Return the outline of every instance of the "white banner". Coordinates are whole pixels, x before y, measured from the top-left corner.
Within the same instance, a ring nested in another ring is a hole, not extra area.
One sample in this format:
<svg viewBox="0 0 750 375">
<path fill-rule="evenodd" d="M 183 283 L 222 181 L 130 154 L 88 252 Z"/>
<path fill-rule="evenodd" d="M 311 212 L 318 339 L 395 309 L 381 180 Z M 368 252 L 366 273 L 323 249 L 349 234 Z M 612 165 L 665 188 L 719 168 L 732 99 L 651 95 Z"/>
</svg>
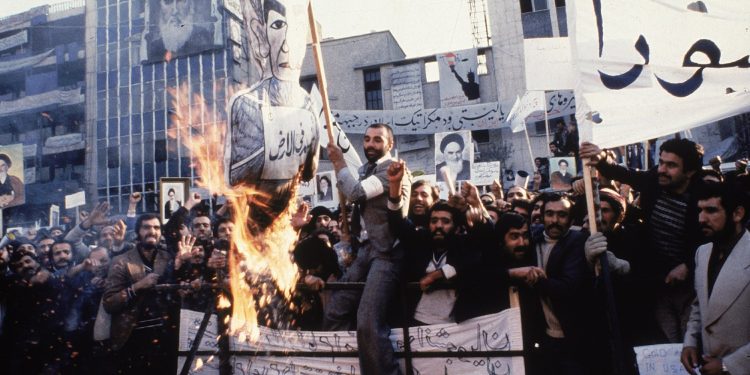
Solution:
<svg viewBox="0 0 750 375">
<path fill-rule="evenodd" d="M 61 106 L 66 105 L 84 103 L 84 95 L 79 88 L 69 90 L 55 90 L 36 95 L 28 96 L 12 101 L 0 102 L 0 116 L 12 114 L 17 112 L 31 110 L 33 109 L 56 104 Z"/>
<path fill-rule="evenodd" d="M 478 66 L 476 49 L 463 50 L 436 55 L 440 79 L 439 84 L 441 107 L 451 107 L 478 103 L 480 99 L 480 94 L 477 71 Z"/>
<path fill-rule="evenodd" d="M 1 51 L 15 47 L 24 44 L 28 42 L 28 31 L 24 30 L 20 32 L 10 36 L 6 38 L 0 39 L 0 51 Z"/>
<path fill-rule="evenodd" d="M 405 65 L 391 68 L 391 93 L 393 109 L 420 109 L 424 107 L 421 74 L 421 66 L 417 63 Z"/>
<path fill-rule="evenodd" d="M 510 308 L 499 313 L 479 317 L 457 324 L 445 324 L 424 326 L 411 328 L 409 338 L 412 352 L 444 352 L 519 351 L 523 348 L 519 308 Z M 230 339 L 230 349 L 237 351 L 330 352 L 353 353 L 357 351 L 356 331 L 282 331 L 260 327 L 260 337 L 256 343 L 240 343 L 234 335 Z M 353 375 L 359 374 L 358 357 L 311 357 L 289 356 L 280 357 L 237 355 L 230 359 L 232 368 L 245 374 L 289 373 L 294 374 L 320 374 L 341 373 Z M 525 374 L 523 358 L 519 356 L 509 357 L 420 358 L 412 360 L 416 374 Z M 183 353 L 189 351 L 204 313 L 181 309 L 179 349 Z M 195 361 L 191 368 L 191 374 L 218 375 L 219 355 L 209 356 L 199 356 L 202 366 L 197 371 Z M 199 351 L 216 351 L 217 347 L 216 317 L 212 316 L 199 347 Z M 404 345 L 403 330 L 393 329 L 390 336 L 395 351 L 402 352 Z M 185 356 L 179 356 L 178 365 L 180 370 L 185 360 Z M 405 364 L 401 360 L 402 372 Z"/>
<path fill-rule="evenodd" d="M 565 37 L 559 38 L 538 38 L 524 39 L 524 52 L 526 79 L 526 90 L 531 91 L 556 90 L 572 90 L 575 86 L 574 70 L 571 64 L 571 55 L 569 38 Z"/>
<path fill-rule="evenodd" d="M 331 110 L 335 121 L 347 134 L 363 134 L 369 125 L 375 123 L 386 123 L 391 125 L 395 135 L 431 134 L 450 131 L 496 129 L 509 126 L 506 119 L 514 103 L 508 102 L 492 102 L 458 107 L 406 110 Z M 548 91 L 545 95 L 548 117 L 550 119 L 574 114 L 576 110 L 575 99 L 572 90 Z M 530 114 L 526 119 L 527 123 L 544 120 L 544 114 L 543 109 Z M 326 137 L 322 136 L 320 141 L 324 148 L 327 143 Z"/>
<path fill-rule="evenodd" d="M 576 115 L 582 140 L 590 140 L 604 147 L 624 145 L 670 134 L 750 111 L 750 32 L 750 2 L 743 0 L 708 0 L 697 2 L 690 0 L 665 1 L 661 0 L 605 1 L 574 1 L 568 12 L 573 63 L 576 67 L 578 111 Z"/>
<path fill-rule="evenodd" d="M 543 91 L 527 91 L 523 97 L 517 99 L 510 112 L 506 121 L 510 123 L 511 128 L 513 132 L 519 132 L 525 129 L 526 118 L 531 114 L 537 111 L 544 111 L 545 105 L 545 96 Z"/>
</svg>

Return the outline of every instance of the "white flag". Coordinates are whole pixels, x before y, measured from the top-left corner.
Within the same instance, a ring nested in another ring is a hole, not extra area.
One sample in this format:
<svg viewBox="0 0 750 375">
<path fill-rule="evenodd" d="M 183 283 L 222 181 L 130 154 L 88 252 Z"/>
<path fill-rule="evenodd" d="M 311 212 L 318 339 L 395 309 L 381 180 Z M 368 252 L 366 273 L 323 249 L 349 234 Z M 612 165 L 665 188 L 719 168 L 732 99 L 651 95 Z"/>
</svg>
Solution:
<svg viewBox="0 0 750 375">
<path fill-rule="evenodd" d="M 521 99 L 517 99 L 510 111 L 506 120 L 510 125 L 513 132 L 519 132 L 524 130 L 525 126 L 525 120 L 528 116 L 537 111 L 544 111 L 545 107 L 544 103 L 546 99 L 544 91 L 527 91 Z"/>
<path fill-rule="evenodd" d="M 750 111 L 750 32 L 750 3 L 746 0 L 715 0 L 693 1 L 636 0 L 626 1 L 577 0 L 568 12 L 573 64 L 577 78 L 576 97 L 577 109 L 576 114 L 581 140 L 590 140 L 604 148 L 634 143 L 674 133 Z"/>
</svg>

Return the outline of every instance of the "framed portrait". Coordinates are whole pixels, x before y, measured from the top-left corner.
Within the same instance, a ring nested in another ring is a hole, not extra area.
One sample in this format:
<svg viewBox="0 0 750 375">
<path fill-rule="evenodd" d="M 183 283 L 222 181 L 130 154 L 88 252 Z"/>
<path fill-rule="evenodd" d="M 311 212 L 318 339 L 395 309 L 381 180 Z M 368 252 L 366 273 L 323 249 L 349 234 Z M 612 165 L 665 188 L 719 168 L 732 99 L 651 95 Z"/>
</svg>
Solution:
<svg viewBox="0 0 750 375">
<path fill-rule="evenodd" d="M 445 175 L 447 172 L 453 182 L 471 180 L 471 172 L 474 156 L 473 143 L 471 137 L 471 131 L 466 131 L 439 133 L 435 133 L 435 158 L 436 180 L 439 182 L 445 181 Z"/>
<path fill-rule="evenodd" d="M 159 182 L 159 198 L 160 217 L 162 221 L 162 224 L 166 224 L 169 220 L 172 214 L 180 208 L 187 201 L 189 193 L 189 186 L 190 182 L 189 178 L 161 178 Z"/>
<path fill-rule="evenodd" d="M 576 162 L 574 157 L 557 157 L 549 159 L 549 179 L 550 187 L 554 190 L 563 190 L 568 191 L 571 187 L 572 180 L 576 175 Z"/>
<path fill-rule="evenodd" d="M 25 176 L 23 152 L 23 144 L 10 145 L 0 146 L 0 209 L 21 205 L 25 203 Z"/>
<path fill-rule="evenodd" d="M 57 205 L 51 205 L 49 211 L 49 225 L 50 227 L 59 226 L 60 218 L 60 207 Z"/>
<path fill-rule="evenodd" d="M 338 203 L 338 193 L 336 187 L 336 182 L 335 173 L 331 170 L 326 172 L 321 172 L 316 175 L 315 182 L 315 201 L 316 205 L 328 207 L 335 207 Z"/>
</svg>

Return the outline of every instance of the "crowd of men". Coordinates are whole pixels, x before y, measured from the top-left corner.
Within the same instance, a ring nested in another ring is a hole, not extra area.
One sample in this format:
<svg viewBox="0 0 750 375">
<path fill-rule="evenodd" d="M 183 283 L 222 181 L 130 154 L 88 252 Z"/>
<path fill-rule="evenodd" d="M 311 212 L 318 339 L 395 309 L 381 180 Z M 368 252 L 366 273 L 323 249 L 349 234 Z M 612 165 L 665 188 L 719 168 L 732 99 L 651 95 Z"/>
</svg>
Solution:
<svg viewBox="0 0 750 375">
<path fill-rule="evenodd" d="M 298 266 L 300 283 L 291 305 L 270 304 L 258 323 L 278 328 L 309 330 L 357 330 L 361 374 L 401 374 L 389 336 L 392 327 L 459 322 L 510 308 L 509 289 L 519 291 L 527 374 L 582 374 L 637 373 L 633 346 L 661 343 L 684 343 L 681 361 L 691 374 L 750 374 L 750 234 L 747 229 L 747 194 L 750 188 L 746 165 L 728 174 L 704 172 L 702 147 L 689 140 L 673 139 L 661 145 L 658 166 L 645 172 L 619 166 L 613 153 L 586 142 L 574 151 L 597 169 L 601 216 L 597 234 L 590 234 L 582 180 L 576 176 L 570 192 L 535 192 L 518 185 L 505 190 L 498 181 L 484 194 L 467 180 L 444 201 L 435 183 L 412 177 L 405 162 L 392 158 L 393 134 L 388 124 L 370 125 L 364 137 L 365 163 L 354 176 L 335 144 L 326 148 L 341 191 L 351 204 L 346 216 L 322 206 L 311 208 L 301 203 L 291 223 L 301 234 L 290 256 Z M 8 374 L 101 373 L 175 373 L 180 308 L 202 311 L 217 305 L 217 295 L 226 290 L 227 258 L 234 226 L 227 205 L 211 215 L 195 193 L 163 223 L 157 214 L 135 212 L 141 198 L 136 192 L 122 221 L 112 219 L 107 202 L 97 205 L 75 225 L 39 230 L 32 238 L 5 236 L 0 251 L 0 363 Z M 366 283 L 363 290 L 324 288 L 331 281 Z M 407 300 L 399 302 L 406 289 Z"/>
</svg>

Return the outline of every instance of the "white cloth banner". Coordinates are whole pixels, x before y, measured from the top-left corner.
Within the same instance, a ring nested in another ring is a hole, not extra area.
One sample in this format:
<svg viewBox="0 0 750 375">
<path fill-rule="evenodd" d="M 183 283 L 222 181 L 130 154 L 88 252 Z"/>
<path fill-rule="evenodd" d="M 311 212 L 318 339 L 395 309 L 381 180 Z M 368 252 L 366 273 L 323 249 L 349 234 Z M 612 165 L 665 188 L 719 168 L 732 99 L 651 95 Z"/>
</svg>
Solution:
<svg viewBox="0 0 750 375">
<path fill-rule="evenodd" d="M 2 51 L 24 44 L 28 42 L 28 31 L 24 30 L 20 32 L 6 38 L 0 39 L 0 51 Z"/>
<path fill-rule="evenodd" d="M 421 74 L 421 67 L 419 63 L 404 65 L 391 68 L 391 94 L 393 109 L 420 109 L 424 107 Z"/>
<path fill-rule="evenodd" d="M 14 60 L 4 61 L 0 62 L 0 74 L 3 74 L 14 71 L 29 67 L 33 67 L 42 62 L 50 56 L 55 50 L 53 49 L 46 52 L 32 56 Z"/>
<path fill-rule="evenodd" d="M 518 97 L 511 110 L 506 121 L 510 123 L 511 128 L 513 132 L 519 132 L 525 129 L 526 118 L 531 114 L 537 111 L 544 111 L 545 105 L 545 96 L 543 91 L 527 91 L 522 98 L 519 99 Z"/>
<path fill-rule="evenodd" d="M 573 64 L 577 75 L 576 97 L 578 102 L 576 115 L 582 140 L 590 140 L 603 147 L 625 145 L 670 134 L 750 111 L 750 32 L 750 2 L 743 0 L 647 0 L 619 1 L 579 0 L 572 3 L 573 7 L 568 12 Z"/>
<path fill-rule="evenodd" d="M 412 352 L 463 352 L 492 351 L 521 351 L 523 346 L 521 329 L 520 312 L 519 308 L 511 308 L 498 313 L 479 317 L 457 324 L 443 324 L 410 328 L 410 343 Z M 261 327 L 260 338 L 256 343 L 240 343 L 236 337 L 231 337 L 230 350 L 240 351 L 325 352 L 352 353 L 357 351 L 356 331 L 281 331 Z M 254 356 L 242 354 L 233 356 L 230 361 L 232 369 L 240 369 L 245 374 L 287 373 L 296 374 L 309 374 L 332 373 L 359 374 L 358 357 L 344 357 Z M 510 356 L 506 357 L 421 358 L 412 360 L 416 374 L 524 374 L 523 356 Z M 185 360 L 185 352 L 189 351 L 204 313 L 187 310 L 181 310 L 179 349 L 182 353 L 178 360 L 180 370 Z M 217 346 L 216 316 L 212 316 L 198 350 L 215 352 Z M 191 366 L 192 374 L 218 374 L 218 355 L 198 355 L 203 366 L 196 370 L 196 363 Z M 395 352 L 403 351 L 404 341 L 402 329 L 393 329 L 390 336 Z M 401 360 L 402 372 L 404 364 Z"/>
<path fill-rule="evenodd" d="M 28 96 L 12 101 L 0 102 L 0 116 L 33 109 L 56 104 L 62 105 L 79 104 L 84 102 L 84 94 L 81 93 L 81 88 L 70 90 L 56 90 L 36 95 Z"/>
</svg>

